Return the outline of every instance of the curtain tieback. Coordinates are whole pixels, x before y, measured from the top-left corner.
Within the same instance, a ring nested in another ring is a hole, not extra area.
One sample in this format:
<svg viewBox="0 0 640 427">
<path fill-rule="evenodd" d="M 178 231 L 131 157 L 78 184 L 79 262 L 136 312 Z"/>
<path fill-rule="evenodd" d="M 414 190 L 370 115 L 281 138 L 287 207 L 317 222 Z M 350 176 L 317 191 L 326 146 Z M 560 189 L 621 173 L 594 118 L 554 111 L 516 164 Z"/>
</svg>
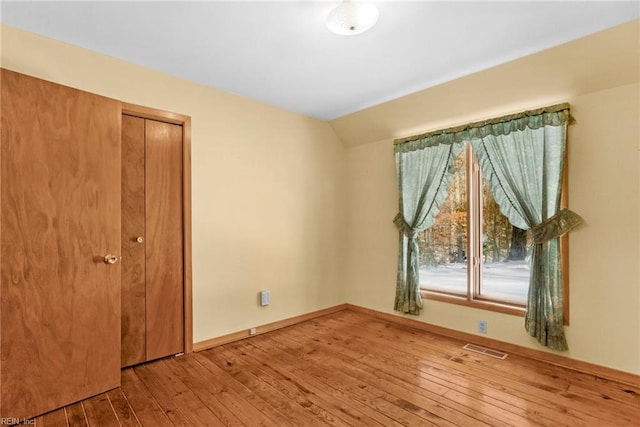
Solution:
<svg viewBox="0 0 640 427">
<path fill-rule="evenodd" d="M 408 239 L 413 239 L 417 236 L 418 230 L 416 230 L 407 223 L 404 219 L 401 213 L 398 213 L 393 221 L 401 233 L 402 232 Z"/>
<path fill-rule="evenodd" d="M 583 222 L 583 219 L 579 215 L 572 211 L 567 209 L 562 209 L 555 214 L 538 225 L 531 228 L 533 244 L 541 244 L 558 237 L 574 228 Z"/>
</svg>

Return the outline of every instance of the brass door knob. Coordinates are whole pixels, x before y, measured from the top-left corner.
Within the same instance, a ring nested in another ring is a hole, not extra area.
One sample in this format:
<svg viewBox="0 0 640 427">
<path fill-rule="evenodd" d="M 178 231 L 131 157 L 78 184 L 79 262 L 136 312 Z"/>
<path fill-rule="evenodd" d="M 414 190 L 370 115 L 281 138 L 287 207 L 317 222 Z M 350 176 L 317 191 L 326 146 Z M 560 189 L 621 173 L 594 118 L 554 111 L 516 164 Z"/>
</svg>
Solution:
<svg viewBox="0 0 640 427">
<path fill-rule="evenodd" d="M 118 258 L 116 255 L 108 254 L 104 256 L 104 262 L 111 265 L 117 263 L 118 259 Z"/>
<path fill-rule="evenodd" d="M 134 240 L 139 243 L 143 243 L 144 242 L 144 238 L 141 236 L 139 236 Z"/>
</svg>

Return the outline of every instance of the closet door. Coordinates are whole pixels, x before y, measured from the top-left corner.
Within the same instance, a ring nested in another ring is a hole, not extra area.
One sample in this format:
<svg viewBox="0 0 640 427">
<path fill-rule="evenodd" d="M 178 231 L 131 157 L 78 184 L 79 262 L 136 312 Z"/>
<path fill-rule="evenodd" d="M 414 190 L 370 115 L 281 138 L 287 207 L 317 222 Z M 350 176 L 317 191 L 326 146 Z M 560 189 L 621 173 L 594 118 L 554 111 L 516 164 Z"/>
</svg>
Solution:
<svg viewBox="0 0 640 427">
<path fill-rule="evenodd" d="M 122 366 L 129 366 L 146 361 L 146 300 L 145 222 L 145 119 L 123 115 L 122 120 L 122 251 L 123 255 L 122 266 Z"/>
<path fill-rule="evenodd" d="M 8 71 L 2 69 L 1 108 L 1 126 L 0 289 L 1 417 L 21 418 L 34 416 L 119 386 L 120 380 L 120 210 L 121 151 L 120 144 L 120 102 Z"/>
<path fill-rule="evenodd" d="M 127 115 L 123 115 L 123 181 L 122 185 L 123 209 L 122 213 L 123 229 L 122 241 L 125 257 L 123 261 L 122 326 L 122 365 L 127 366 L 179 353 L 184 352 L 183 273 L 184 254 L 183 247 L 183 186 L 182 153 L 183 135 L 181 126 Z"/>
<path fill-rule="evenodd" d="M 146 320 L 147 336 L 146 340 L 147 360 L 183 352 L 184 321 L 183 316 L 183 270 L 182 187 L 182 126 L 151 120 L 145 120 L 145 145 L 146 149 L 145 162 L 145 211 L 147 239 L 146 252 Z"/>
</svg>

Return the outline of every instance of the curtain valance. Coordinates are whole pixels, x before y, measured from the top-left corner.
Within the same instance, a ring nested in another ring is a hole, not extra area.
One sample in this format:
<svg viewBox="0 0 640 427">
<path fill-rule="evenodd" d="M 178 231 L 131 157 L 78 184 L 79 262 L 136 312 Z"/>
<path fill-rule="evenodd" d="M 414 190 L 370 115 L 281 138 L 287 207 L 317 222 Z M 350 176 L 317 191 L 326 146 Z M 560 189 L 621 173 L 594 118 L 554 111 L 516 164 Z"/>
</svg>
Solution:
<svg viewBox="0 0 640 427">
<path fill-rule="evenodd" d="M 394 140 L 394 152 L 408 152 L 423 149 L 427 147 L 443 144 L 450 144 L 493 136 L 507 135 L 516 131 L 521 131 L 525 128 L 536 129 L 546 126 L 559 126 L 566 123 L 571 124 L 574 120 L 569 111 L 570 105 L 565 103 L 555 105 L 500 117 L 435 131 L 400 139 Z"/>
</svg>

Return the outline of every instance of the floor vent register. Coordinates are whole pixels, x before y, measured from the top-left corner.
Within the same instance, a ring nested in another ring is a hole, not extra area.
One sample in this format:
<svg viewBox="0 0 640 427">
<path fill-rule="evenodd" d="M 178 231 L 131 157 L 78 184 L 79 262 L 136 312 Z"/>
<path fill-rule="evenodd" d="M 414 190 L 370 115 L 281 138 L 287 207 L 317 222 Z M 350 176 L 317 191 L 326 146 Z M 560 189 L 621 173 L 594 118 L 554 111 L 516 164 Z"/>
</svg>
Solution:
<svg viewBox="0 0 640 427">
<path fill-rule="evenodd" d="M 496 358 L 500 359 L 504 359 L 507 357 L 507 353 L 502 352 L 495 350 L 490 349 L 476 345 L 472 344 L 466 344 L 463 348 L 471 351 L 487 355 Z"/>
</svg>

